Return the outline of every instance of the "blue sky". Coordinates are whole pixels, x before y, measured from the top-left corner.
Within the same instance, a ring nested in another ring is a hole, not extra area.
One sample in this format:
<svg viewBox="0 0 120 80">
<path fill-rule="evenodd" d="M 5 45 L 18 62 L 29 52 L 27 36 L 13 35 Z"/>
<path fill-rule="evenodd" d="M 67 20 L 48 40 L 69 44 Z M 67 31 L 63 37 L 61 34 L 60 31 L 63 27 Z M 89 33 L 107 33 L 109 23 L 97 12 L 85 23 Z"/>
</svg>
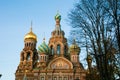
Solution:
<svg viewBox="0 0 120 80">
<path fill-rule="evenodd" d="M 56 14 L 58 9 L 62 17 L 61 23 L 62 29 L 63 30 L 64 30 L 66 34 L 65 35 L 68 39 L 70 29 L 71 29 L 66 19 L 68 19 L 67 17 L 68 13 L 73 7 L 73 6 L 76 1 L 77 0 L 0 0 L 0 39 L 0 72 L 2 75 L 2 76 L 0 80 L 15 80 L 15 76 L 14 74 L 16 70 L 20 60 L 20 53 L 22 50 L 24 46 L 24 35 L 29 32 L 31 23 L 32 20 L 33 24 L 33 32 L 37 35 L 38 39 L 37 47 L 41 44 L 43 40 L 44 34 L 45 32 L 46 42 L 47 44 L 49 39 L 51 36 L 51 32 L 54 30 L 55 26 L 55 22 L 54 17 Z"/>
</svg>

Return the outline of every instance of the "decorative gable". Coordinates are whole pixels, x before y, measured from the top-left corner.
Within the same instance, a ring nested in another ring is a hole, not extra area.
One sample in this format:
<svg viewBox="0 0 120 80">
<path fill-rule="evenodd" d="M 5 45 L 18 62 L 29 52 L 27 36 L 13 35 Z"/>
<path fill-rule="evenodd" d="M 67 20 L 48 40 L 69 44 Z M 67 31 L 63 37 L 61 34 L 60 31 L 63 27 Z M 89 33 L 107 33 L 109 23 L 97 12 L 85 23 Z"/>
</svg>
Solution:
<svg viewBox="0 0 120 80">
<path fill-rule="evenodd" d="M 63 57 L 59 57 L 54 59 L 49 63 L 48 68 L 49 69 L 73 69 L 73 66 L 71 62 L 65 58 Z"/>
</svg>

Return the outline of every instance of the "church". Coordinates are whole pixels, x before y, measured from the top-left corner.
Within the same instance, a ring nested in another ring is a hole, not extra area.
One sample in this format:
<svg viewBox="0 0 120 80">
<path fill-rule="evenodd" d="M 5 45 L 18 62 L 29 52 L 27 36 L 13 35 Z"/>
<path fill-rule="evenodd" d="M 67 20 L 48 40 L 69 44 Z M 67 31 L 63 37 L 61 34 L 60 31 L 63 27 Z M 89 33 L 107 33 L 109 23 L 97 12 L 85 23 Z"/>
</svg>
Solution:
<svg viewBox="0 0 120 80">
<path fill-rule="evenodd" d="M 79 54 L 81 49 L 80 48 L 77 44 L 74 38 L 72 45 L 68 46 L 67 40 L 65 37 L 65 33 L 61 28 L 61 23 L 60 25 L 61 17 L 61 16 L 58 12 L 55 16 L 55 22 L 56 20 L 55 29 L 51 32 L 51 36 L 47 45 L 44 38 L 42 43 L 36 49 L 37 40 L 37 36 L 33 33 L 32 28 L 32 26 L 30 30 L 24 37 L 24 47 L 20 54 L 20 62 L 15 73 L 15 80 L 86 80 L 86 71 L 83 67 L 79 60 Z"/>
</svg>

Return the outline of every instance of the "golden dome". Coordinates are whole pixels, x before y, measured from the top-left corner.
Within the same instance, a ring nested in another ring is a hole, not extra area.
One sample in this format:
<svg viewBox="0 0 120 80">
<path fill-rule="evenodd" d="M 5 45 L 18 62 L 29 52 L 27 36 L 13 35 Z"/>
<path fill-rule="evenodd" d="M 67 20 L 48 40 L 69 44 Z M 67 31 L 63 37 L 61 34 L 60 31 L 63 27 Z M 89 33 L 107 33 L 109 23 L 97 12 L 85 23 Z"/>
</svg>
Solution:
<svg viewBox="0 0 120 80">
<path fill-rule="evenodd" d="M 37 36 L 32 32 L 32 28 L 31 28 L 29 33 L 26 34 L 24 38 L 24 40 L 28 39 L 32 39 L 36 41 L 37 41 Z"/>
<path fill-rule="evenodd" d="M 71 45 L 69 49 L 71 53 L 72 52 L 76 52 L 74 53 L 78 54 L 80 53 L 80 48 L 76 43 L 75 38 L 74 41 L 72 45 Z"/>
</svg>

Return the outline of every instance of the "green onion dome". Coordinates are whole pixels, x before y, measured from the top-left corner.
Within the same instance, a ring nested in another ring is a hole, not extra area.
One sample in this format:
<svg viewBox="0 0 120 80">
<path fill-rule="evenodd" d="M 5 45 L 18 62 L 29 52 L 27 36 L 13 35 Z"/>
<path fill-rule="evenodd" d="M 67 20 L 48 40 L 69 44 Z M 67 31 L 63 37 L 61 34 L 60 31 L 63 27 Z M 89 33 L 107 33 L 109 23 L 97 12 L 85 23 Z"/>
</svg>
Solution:
<svg viewBox="0 0 120 80">
<path fill-rule="evenodd" d="M 38 51 L 41 55 L 41 53 L 49 54 L 51 50 L 50 50 L 49 46 L 45 43 L 45 39 L 44 39 L 42 44 L 39 46 L 38 47 Z"/>
<path fill-rule="evenodd" d="M 78 54 L 78 56 L 81 50 L 80 48 L 76 43 L 75 38 L 74 41 L 72 45 L 70 46 L 69 50 L 71 54 Z"/>
<path fill-rule="evenodd" d="M 61 16 L 58 12 L 55 16 L 55 20 L 59 20 L 60 21 L 61 20 Z"/>
</svg>

